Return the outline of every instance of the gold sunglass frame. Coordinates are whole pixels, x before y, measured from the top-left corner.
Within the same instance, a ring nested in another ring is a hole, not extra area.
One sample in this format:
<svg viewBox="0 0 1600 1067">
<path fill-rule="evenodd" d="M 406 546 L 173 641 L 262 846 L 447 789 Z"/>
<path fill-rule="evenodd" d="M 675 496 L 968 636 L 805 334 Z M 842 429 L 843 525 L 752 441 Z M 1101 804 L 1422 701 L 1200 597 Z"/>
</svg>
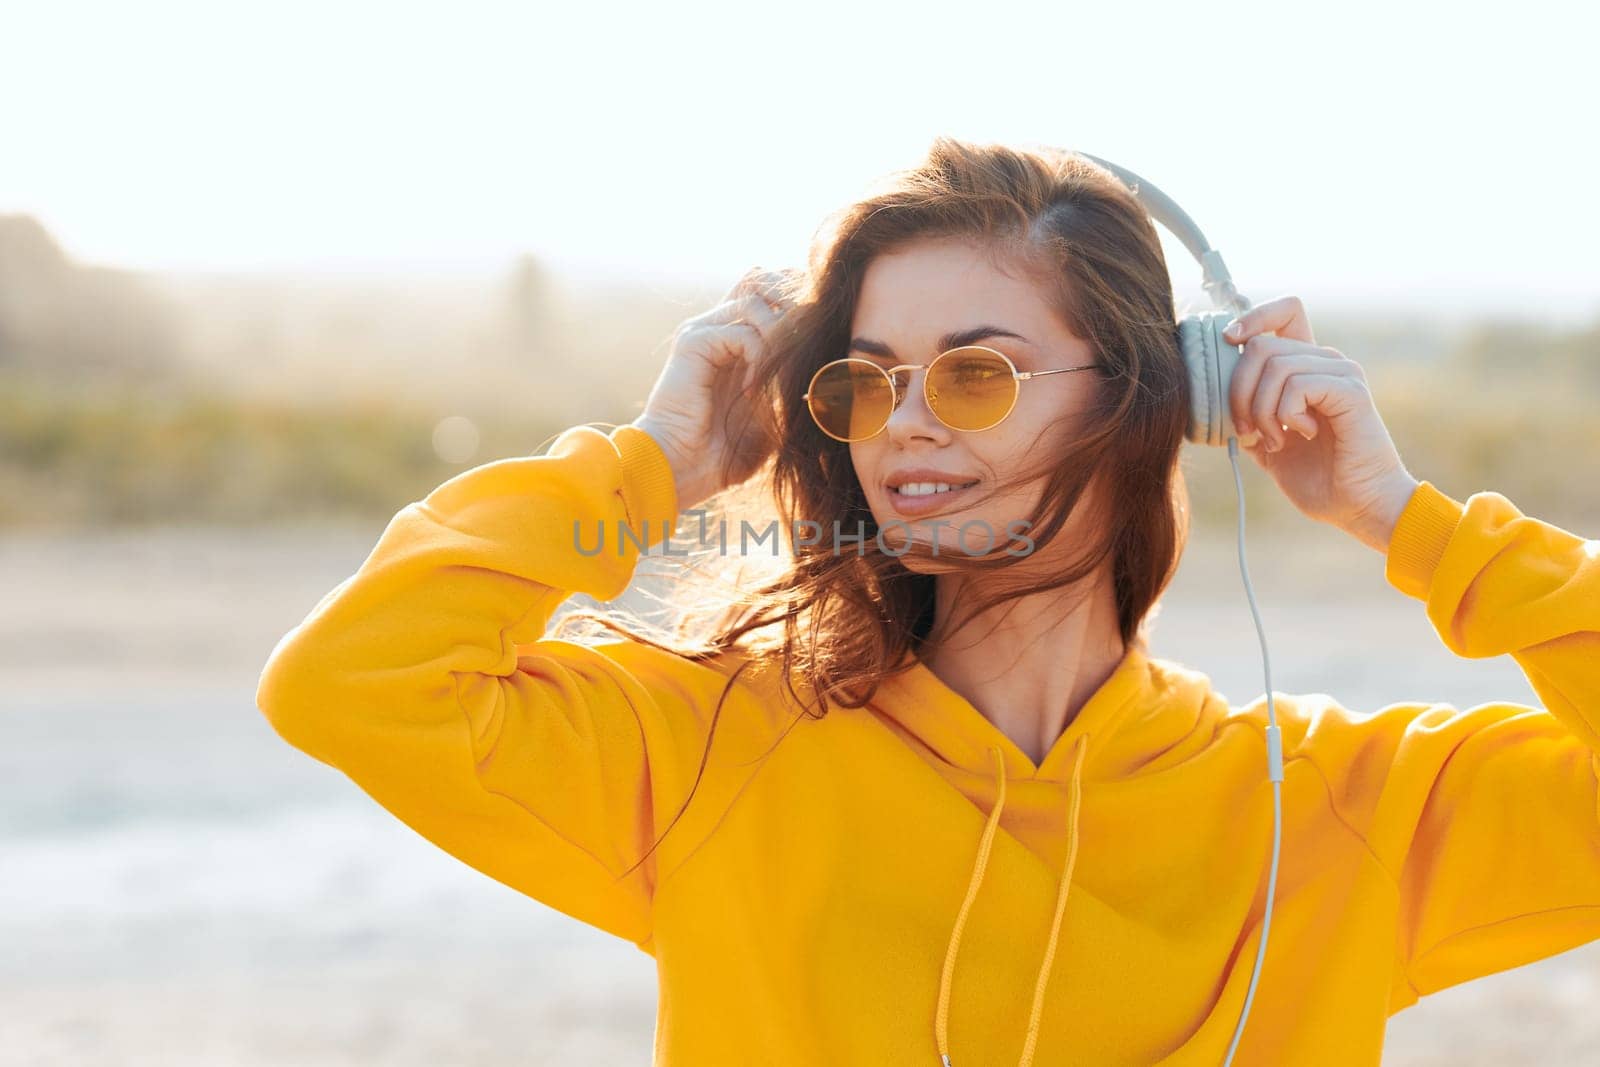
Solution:
<svg viewBox="0 0 1600 1067">
<path fill-rule="evenodd" d="M 1098 368 L 1102 364 L 1094 363 L 1065 368 L 1057 368 L 1028 372 L 1020 371 L 1004 352 L 982 345 L 965 345 L 943 351 L 927 364 L 902 364 L 886 369 L 878 363 L 858 357 L 844 357 L 825 364 L 812 375 L 806 392 L 802 396 L 815 425 L 827 436 L 843 443 L 856 443 L 872 439 L 884 431 L 890 419 L 903 401 L 906 394 L 900 390 L 894 376 L 899 372 L 921 369 L 929 371 L 943 359 L 953 353 L 977 350 L 999 358 L 1009 368 L 1013 381 L 1011 400 L 1003 414 L 987 426 L 970 429 L 954 426 L 939 415 L 927 388 L 932 373 L 923 375 L 924 400 L 932 414 L 942 425 L 959 432 L 981 432 L 998 426 L 1011 414 L 1020 396 L 1020 382 L 1043 376 Z M 840 437 L 824 427 L 811 403 L 811 391 L 822 374 L 838 365 L 858 363 L 871 368 L 885 377 L 894 398 L 888 416 L 872 433 L 856 438 Z"/>
</svg>

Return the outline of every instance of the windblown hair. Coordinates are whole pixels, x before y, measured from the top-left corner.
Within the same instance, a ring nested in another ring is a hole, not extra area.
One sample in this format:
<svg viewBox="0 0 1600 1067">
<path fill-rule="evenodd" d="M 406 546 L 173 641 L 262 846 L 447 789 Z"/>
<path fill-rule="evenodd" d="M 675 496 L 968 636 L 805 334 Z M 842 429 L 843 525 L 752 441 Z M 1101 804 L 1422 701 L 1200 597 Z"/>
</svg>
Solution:
<svg viewBox="0 0 1600 1067">
<path fill-rule="evenodd" d="M 1188 384 L 1178 347 L 1172 288 L 1158 235 L 1146 211 L 1120 179 L 1083 156 L 1051 147 L 981 145 L 940 136 L 917 167 L 889 174 L 864 197 L 827 217 L 812 244 L 807 271 L 795 274 L 792 309 L 771 336 L 752 402 L 725 410 L 727 439 L 741 443 L 726 456 L 727 473 L 756 472 L 703 506 L 735 510 L 741 505 L 776 516 L 789 556 L 757 582 L 742 576 L 713 596 L 698 582 L 677 583 L 674 631 L 647 635 L 624 616 L 572 610 L 558 626 L 585 620 L 684 657 L 707 662 L 737 650 L 740 667 L 774 668 L 801 707 L 820 717 L 830 706 L 859 707 L 870 701 L 881 681 L 957 631 L 963 622 L 1028 594 L 1089 584 L 1108 560 L 1122 641 L 1145 649 L 1154 606 L 1174 575 L 1187 535 L 1187 490 L 1178 461 L 1187 418 Z M 1041 554 L 1083 498 L 1090 515 L 1083 545 L 1050 573 L 1009 581 L 1015 555 L 941 553 L 942 571 L 961 571 L 960 617 L 934 619 L 936 576 L 905 567 L 902 552 L 884 552 L 848 446 L 820 432 L 802 398 L 816 369 L 845 354 L 862 279 L 874 258 L 928 239 L 968 240 L 1002 270 L 1017 270 L 1034 282 L 1074 335 L 1087 341 L 1100 372 L 1088 375 L 1089 401 L 1079 415 L 1061 418 L 1058 435 L 1042 440 L 1024 470 L 1001 472 L 1007 485 L 1039 482 L 1043 488 L 1029 534 Z M 813 523 L 829 533 L 810 546 L 790 536 L 797 523 Z M 863 539 L 841 552 L 830 534 L 835 524 Z M 798 677 L 813 701 L 794 689 Z"/>
</svg>

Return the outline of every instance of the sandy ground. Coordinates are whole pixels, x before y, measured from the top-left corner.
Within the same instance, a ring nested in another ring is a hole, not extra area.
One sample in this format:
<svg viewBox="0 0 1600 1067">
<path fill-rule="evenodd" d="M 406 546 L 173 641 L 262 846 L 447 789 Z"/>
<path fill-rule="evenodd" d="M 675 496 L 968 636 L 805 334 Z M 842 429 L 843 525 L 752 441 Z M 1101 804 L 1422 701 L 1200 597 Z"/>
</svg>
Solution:
<svg viewBox="0 0 1600 1067">
<path fill-rule="evenodd" d="M 632 946 L 573 921 L 463 866 L 387 815 L 341 776 L 281 743 L 254 707 L 255 680 L 275 640 L 366 556 L 382 524 L 247 531 L 188 529 L 97 535 L 0 537 L 0 1046 L 0 1063 L 48 1065 L 620 1064 L 649 1062 L 655 1001 L 653 964 Z M 1436 638 L 1420 607 L 1383 583 L 1381 555 L 1308 522 L 1291 530 L 1251 532 L 1250 566 L 1273 660 L 1273 689 L 1330 692 L 1355 709 L 1406 699 L 1536 701 L 1514 661 L 1457 660 Z M 1432 996 L 1392 1020 L 1385 1064 L 1593 1063 L 1600 1036 L 1600 943 Z M 1247 700 L 1265 690 L 1256 633 L 1245 601 L 1231 526 L 1191 545 L 1158 627 L 1154 652 L 1205 670 L 1232 700 Z"/>
</svg>

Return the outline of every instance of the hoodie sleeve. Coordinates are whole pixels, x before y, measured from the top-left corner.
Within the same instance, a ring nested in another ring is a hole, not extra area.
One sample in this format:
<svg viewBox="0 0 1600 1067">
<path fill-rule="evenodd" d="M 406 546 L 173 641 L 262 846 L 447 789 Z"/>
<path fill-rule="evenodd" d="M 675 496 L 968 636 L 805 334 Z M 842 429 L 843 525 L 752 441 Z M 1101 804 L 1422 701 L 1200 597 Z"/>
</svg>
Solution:
<svg viewBox="0 0 1600 1067">
<path fill-rule="evenodd" d="M 1324 723 L 1311 753 L 1330 783 L 1336 808 L 1361 834 L 1398 889 L 1396 1009 L 1439 989 L 1559 953 L 1600 937 L 1600 574 L 1600 544 L 1523 514 L 1505 496 L 1482 491 L 1459 503 L 1424 480 L 1398 520 L 1386 553 L 1386 580 L 1422 603 L 1440 638 L 1452 652 L 1471 659 L 1510 653 L 1545 706 L 1489 701 L 1462 710 L 1444 703 L 1396 703 L 1362 718 L 1336 716 Z"/>
<path fill-rule="evenodd" d="M 647 433 L 627 425 L 606 433 L 583 425 L 563 432 L 544 455 L 496 460 L 461 473 L 397 512 L 360 568 L 329 592 L 274 648 L 258 683 L 257 704 L 285 741 L 339 770 L 418 833 L 485 874 L 587 923 L 639 943 L 649 938 L 655 856 L 620 878 L 654 841 L 656 808 L 681 803 L 680 750 L 698 757 L 704 742 L 694 664 L 633 641 L 588 645 L 542 637 L 553 612 L 573 591 L 610 601 L 629 586 L 646 529 L 651 545 L 664 541 L 677 516 L 675 489 L 667 458 Z M 618 536 L 623 523 L 639 537 Z"/>
</svg>

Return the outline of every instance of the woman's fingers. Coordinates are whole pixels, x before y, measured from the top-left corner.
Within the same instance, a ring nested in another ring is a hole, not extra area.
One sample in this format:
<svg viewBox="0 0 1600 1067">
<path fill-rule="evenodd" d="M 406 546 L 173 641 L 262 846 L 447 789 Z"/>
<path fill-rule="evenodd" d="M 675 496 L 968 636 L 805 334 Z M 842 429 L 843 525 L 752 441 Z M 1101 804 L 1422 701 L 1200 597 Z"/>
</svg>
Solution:
<svg viewBox="0 0 1600 1067">
<path fill-rule="evenodd" d="M 724 301 L 680 323 L 672 335 L 669 355 L 635 425 L 648 426 L 669 456 L 682 499 L 699 501 L 723 488 L 725 479 L 737 473 L 732 461 L 744 462 L 772 444 L 759 434 L 761 419 L 751 419 L 752 386 L 760 382 L 773 329 L 803 290 L 804 272 L 751 269 L 731 288 Z"/>
<path fill-rule="evenodd" d="M 1311 372 L 1293 374 L 1288 379 L 1280 399 L 1276 418 L 1291 426 L 1306 426 L 1303 435 L 1310 441 L 1318 432 L 1317 414 L 1334 426 L 1336 434 L 1345 432 L 1338 427 L 1350 425 L 1348 419 L 1362 409 L 1371 407 L 1371 396 L 1365 381 L 1355 375 Z"/>
<path fill-rule="evenodd" d="M 1358 365 L 1336 349 L 1311 345 L 1293 339 L 1269 335 L 1257 335 L 1245 343 L 1241 358 L 1233 373 L 1229 389 L 1230 411 L 1237 431 L 1242 437 L 1257 429 L 1270 441 L 1282 445 L 1282 431 L 1270 416 L 1276 405 L 1268 405 L 1266 393 L 1276 394 L 1281 391 L 1283 377 L 1298 370 L 1320 369 L 1323 363 L 1334 365 L 1329 371 L 1336 373 L 1361 373 Z M 1302 362 L 1284 363 L 1289 357 L 1302 357 Z M 1308 364 L 1305 359 L 1317 361 Z"/>
<path fill-rule="evenodd" d="M 1317 357 L 1286 356 L 1276 359 L 1252 405 L 1252 412 L 1258 425 L 1270 425 L 1270 429 L 1263 432 L 1269 436 L 1274 451 L 1281 450 L 1287 442 L 1289 432 L 1282 427 L 1296 431 L 1308 439 L 1315 436 L 1318 427 L 1305 408 L 1292 402 L 1291 387 L 1305 383 L 1296 381 L 1308 375 L 1326 378 L 1356 377 L 1355 375 L 1341 370 L 1339 362 Z"/>
<path fill-rule="evenodd" d="M 723 322 L 745 321 L 755 325 L 766 337 L 774 325 L 793 307 L 793 300 L 787 289 L 789 273 L 776 271 L 764 271 L 753 267 L 730 291 L 723 303 L 703 315 L 708 321 Z"/>
<path fill-rule="evenodd" d="M 742 379 L 741 391 L 747 390 L 755 378 L 772 331 L 782 316 L 766 299 L 757 293 L 747 292 L 712 309 L 700 319 L 702 326 L 719 329 L 741 328 L 754 334 L 754 342 L 740 346 L 740 353 L 746 364 Z"/>
<path fill-rule="evenodd" d="M 766 302 L 782 310 L 792 302 L 791 293 L 799 272 L 793 269 L 770 270 L 759 267 L 753 267 L 745 272 L 724 297 L 724 302 L 737 301 L 747 296 L 754 295 L 762 297 Z"/>
<path fill-rule="evenodd" d="M 1260 333 L 1275 332 L 1278 336 L 1314 344 L 1315 340 L 1304 304 L 1298 296 L 1288 295 L 1268 301 L 1249 310 L 1230 323 L 1224 332 L 1225 337 L 1234 344 L 1239 344 Z"/>
<path fill-rule="evenodd" d="M 758 278 L 765 273 L 764 269 L 754 265 L 738 278 L 723 298 L 723 303 L 736 302 L 749 293 L 753 291 Z"/>
<path fill-rule="evenodd" d="M 755 267 L 746 272 L 730 291 L 728 313 L 736 321 L 749 323 L 760 333 L 763 345 L 747 353 L 747 365 L 740 391 L 747 392 L 759 376 L 766 343 L 770 342 L 773 329 L 794 306 L 793 291 L 801 273 L 794 269 L 770 270 Z"/>
<path fill-rule="evenodd" d="M 1307 393 L 1308 384 L 1323 388 L 1330 382 L 1347 382 L 1363 388 L 1362 376 L 1355 362 L 1302 353 L 1277 356 L 1272 359 L 1251 404 L 1251 412 L 1257 426 L 1262 426 L 1274 452 L 1281 450 L 1287 440 L 1287 433 L 1280 427 L 1287 426 L 1309 439 L 1316 435 L 1318 427 L 1307 405 L 1316 406 L 1325 396 L 1325 392 Z M 1323 411 L 1329 417 L 1344 413 L 1342 406 L 1338 411 Z"/>
<path fill-rule="evenodd" d="M 794 306 L 793 291 L 802 273 L 794 269 L 772 270 L 752 266 L 730 289 L 724 301 L 691 321 L 700 326 L 723 330 L 739 330 L 745 341 L 729 348 L 744 362 L 744 369 L 739 381 L 741 394 L 749 391 L 762 372 L 762 363 L 775 327 Z"/>
</svg>

